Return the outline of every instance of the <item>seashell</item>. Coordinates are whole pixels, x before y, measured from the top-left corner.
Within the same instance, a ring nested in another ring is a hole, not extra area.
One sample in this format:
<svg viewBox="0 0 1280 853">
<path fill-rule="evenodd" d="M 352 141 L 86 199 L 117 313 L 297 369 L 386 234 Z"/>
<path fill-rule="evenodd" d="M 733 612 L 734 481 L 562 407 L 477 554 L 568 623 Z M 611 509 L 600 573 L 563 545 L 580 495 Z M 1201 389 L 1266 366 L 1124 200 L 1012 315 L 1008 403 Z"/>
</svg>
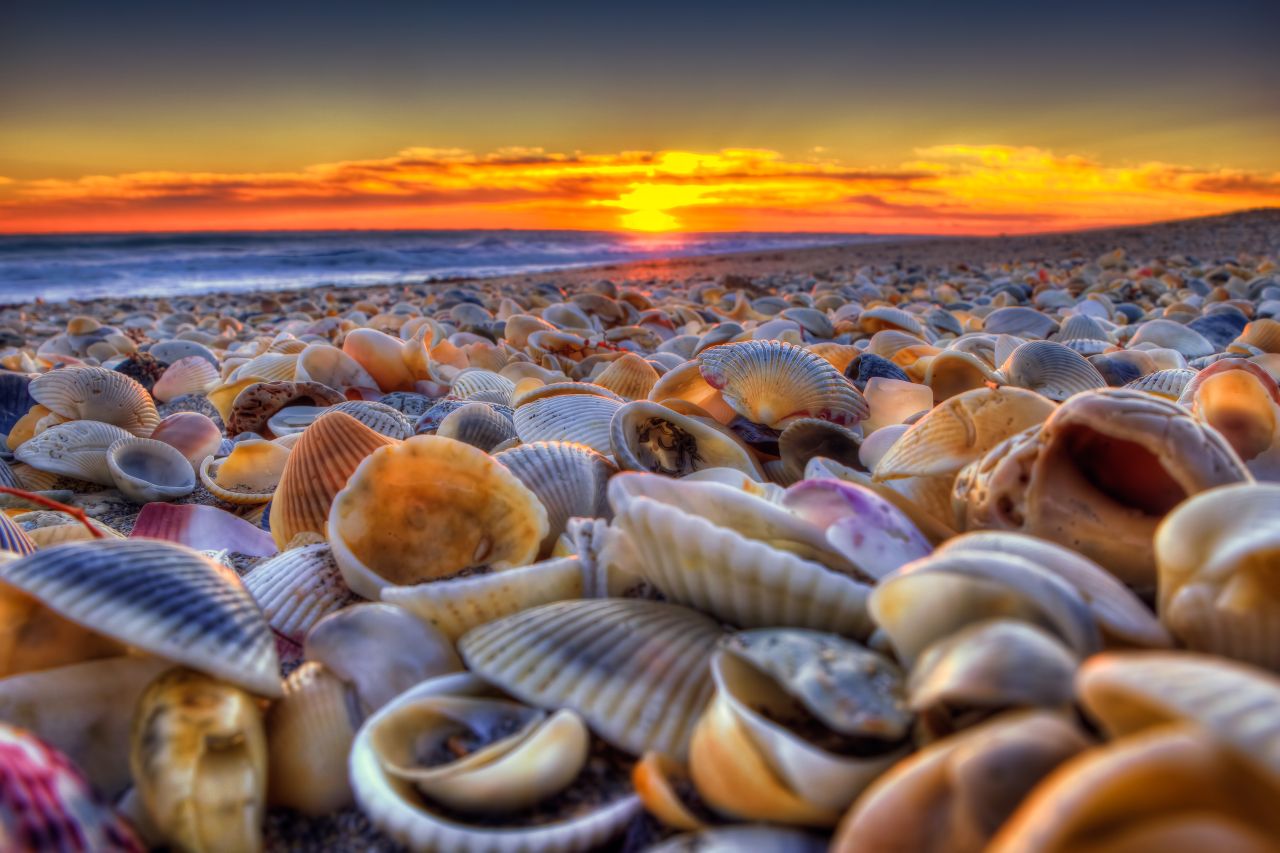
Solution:
<svg viewBox="0 0 1280 853">
<path fill-rule="evenodd" d="M 1242 360 L 1232 359 L 1215 363 L 1195 374 L 1182 390 L 1177 402 L 1191 409 L 1198 419 L 1220 431 L 1241 458 L 1260 476 L 1274 468 L 1274 453 L 1267 453 L 1277 442 L 1277 431 L 1280 427 L 1280 386 L 1261 366 Z"/>
<path fill-rule="evenodd" d="M 685 767 L 668 757 L 655 752 L 647 752 L 632 769 L 632 783 L 647 812 L 658 820 L 663 826 L 679 830 L 696 830 L 705 829 L 711 821 L 717 820 L 714 815 L 706 814 L 709 810 L 700 798 L 693 800 L 696 791 Z"/>
<path fill-rule="evenodd" d="M 407 585 L 444 577 L 471 567 L 486 566 L 496 570 L 531 563 L 548 531 L 547 514 L 538 499 L 508 469 L 477 449 L 451 439 L 434 436 L 416 436 L 398 445 L 379 448 L 362 461 L 331 505 L 327 528 L 328 538 L 345 579 L 355 592 L 375 600 L 387 584 Z"/>
<path fill-rule="evenodd" d="M 36 545 L 22 528 L 7 515 L 0 513 L 0 552 L 21 555 L 32 553 L 36 550 Z"/>
<path fill-rule="evenodd" d="M 1173 349 L 1187 358 L 1194 358 L 1213 354 L 1216 350 L 1213 344 L 1193 329 L 1175 321 L 1160 319 L 1146 321 L 1141 324 L 1129 340 L 1130 347 L 1146 344 L 1161 348 Z"/>
<path fill-rule="evenodd" d="M 282 547 L 301 532 L 308 531 L 324 534 L 334 496 L 342 489 L 361 462 L 376 449 L 394 444 L 393 440 L 360 423 L 346 413 L 330 412 L 308 427 L 288 455 L 271 503 L 270 520 L 272 538 Z"/>
<path fill-rule="evenodd" d="M 611 456 L 610 427 L 614 415 L 621 406 L 619 402 L 592 394 L 574 393 L 541 398 L 520 405 L 515 409 L 514 424 L 521 442 L 558 441 L 582 444 L 607 457 Z"/>
<path fill-rule="evenodd" d="M 64 419 L 93 421 L 115 425 L 134 435 L 147 437 L 160 419 L 150 395 L 138 382 L 118 372 L 99 367 L 82 366 L 55 370 L 32 379 L 27 389 L 33 399 Z"/>
<path fill-rule="evenodd" d="M 279 695 L 278 663 L 269 628 L 235 574 L 185 547 L 143 540 L 102 540 L 62 545 L 5 564 L 5 582 L 55 612 L 102 635 L 151 654 L 207 672 L 267 697 Z M 145 581 L 146 592 L 139 592 L 139 577 Z"/>
<path fill-rule="evenodd" d="M 372 745 L 371 732 L 381 725 L 382 720 L 417 702 L 457 696 L 494 697 L 494 691 L 472 676 L 464 673 L 423 682 L 368 720 L 358 733 L 351 752 L 350 776 L 356 800 L 375 826 L 414 851 L 450 849 L 515 853 L 523 849 L 565 853 L 595 849 L 619 833 L 642 810 L 636 797 L 627 796 L 549 823 L 531 826 L 485 825 L 468 823 L 428 810 L 428 805 L 410 781 L 391 775 L 383 765 Z"/>
<path fill-rule="evenodd" d="M 250 359 L 233 370 L 227 378 L 227 382 L 235 382 L 244 378 L 255 377 L 262 382 L 289 382 L 294 380 L 298 355 L 274 352 L 267 352 Z"/>
<path fill-rule="evenodd" d="M 1250 321 L 1237 338 L 1226 349 L 1231 352 L 1251 352 L 1255 349 L 1265 353 L 1273 353 L 1280 352 L 1280 323 L 1270 316 Z"/>
<path fill-rule="evenodd" d="M 699 370 L 705 382 L 721 392 L 726 403 L 738 414 L 752 422 L 779 429 L 789 420 L 802 417 L 815 417 L 845 425 L 852 425 L 866 418 L 869 412 L 867 402 L 853 385 L 827 361 L 799 347 L 775 341 L 749 341 L 717 346 L 702 352 L 698 359 Z"/>
<path fill-rule="evenodd" d="M 1071 585 L 1054 574 L 1020 557 L 992 552 L 943 551 L 903 566 L 878 582 L 867 603 L 872 617 L 887 637 L 901 662 L 910 665 L 934 642 L 972 624 L 997 617 L 1017 618 L 1050 631 L 1082 658 L 1100 649 L 1100 634 L 1090 609 Z"/>
<path fill-rule="evenodd" d="M 1007 334 L 1023 338 L 1046 339 L 1059 330 L 1058 323 L 1045 314 L 1028 307 L 1018 306 L 1010 306 L 996 309 L 983 320 L 983 330 L 992 334 Z"/>
<path fill-rule="evenodd" d="M 218 459 L 206 457 L 199 470 L 201 483 L 217 498 L 226 502 L 239 505 L 265 504 L 271 498 L 286 467 L 290 454 L 289 450 L 275 443 L 259 439 L 236 442 L 229 456 Z"/>
<path fill-rule="evenodd" d="M 650 400 L 673 408 L 676 402 L 694 405 L 722 424 L 727 424 L 739 415 L 726 401 L 720 391 L 710 385 L 702 376 L 699 361 L 693 360 L 667 371 L 651 389 Z"/>
<path fill-rule="evenodd" d="M 130 437 L 117 440 L 107 449 L 106 460 L 110 474 L 116 486 L 128 499 L 140 504 L 155 501 L 173 500 L 191 493 L 196 486 L 196 479 L 189 462 L 178 450 L 163 442 L 151 439 Z"/>
<path fill-rule="evenodd" d="M 267 776 L 267 749 L 261 716 L 254 699 L 242 690 L 190 670 L 177 668 L 159 677 L 142 695 L 132 733 L 129 763 L 144 811 L 161 837 L 171 845 L 188 850 L 261 850 Z"/>
<path fill-rule="evenodd" d="M 853 383 L 859 391 L 863 391 L 870 380 L 879 377 L 904 381 L 910 381 L 910 377 L 899 367 L 891 361 L 878 355 L 868 352 L 863 352 L 850 362 L 846 367 L 843 372 Z"/>
<path fill-rule="evenodd" d="M 16 459 L 37 469 L 111 487 L 114 483 L 107 461 L 107 449 L 118 440 L 131 437 L 130 433 L 120 427 L 89 420 L 79 420 L 56 425 L 25 442 L 15 452 Z"/>
<path fill-rule="evenodd" d="M 414 422 L 397 409 L 379 402 L 365 401 L 347 401 L 327 408 L 325 413 L 343 412 L 382 435 L 398 440 L 404 440 L 414 434 Z"/>
<path fill-rule="evenodd" d="M 768 629 L 735 634 L 723 640 L 710 662 L 717 692 L 695 729 L 690 746 L 690 774 L 701 796 L 716 810 L 730 816 L 801 825 L 832 826 L 864 787 L 902 755 L 913 717 L 905 708 L 901 671 L 886 659 L 838 636 L 806 631 Z"/>
<path fill-rule="evenodd" d="M 953 396 L 933 409 L 908 429 L 881 458 L 875 469 L 875 478 L 881 482 L 914 477 L 953 476 L 961 469 L 1013 435 L 1042 422 L 1054 411 L 1055 406 L 1049 399 L 1035 392 L 1015 387 L 979 388 Z"/>
<path fill-rule="evenodd" d="M 927 555 L 931 550 L 929 543 L 909 519 L 892 504 L 869 489 L 834 479 L 806 479 L 787 489 L 781 500 L 782 505 L 793 514 L 825 531 L 825 539 L 864 576 L 879 579 L 906 563 Z"/>
<path fill-rule="evenodd" d="M 1110 337 L 1099 321 L 1085 314 L 1074 314 L 1064 320 L 1055 336 L 1055 340 L 1069 346 L 1078 341 L 1094 341 L 1110 343 Z"/>
<path fill-rule="evenodd" d="M 858 317 L 859 327 L 864 334 L 871 335 L 884 330 L 894 330 L 903 331 L 921 338 L 925 336 L 926 332 L 921 324 L 914 316 L 903 310 L 887 306 L 878 306 L 863 311 Z"/>
<path fill-rule="evenodd" d="M 346 766 L 352 743 L 363 716 L 355 706 L 350 691 L 342 681 L 316 662 L 305 662 L 284 681 L 284 696 L 274 703 L 264 722 L 268 747 L 267 799 L 270 806 L 291 808 L 311 817 L 320 817 L 351 806 L 353 801 Z"/>
<path fill-rule="evenodd" d="M 1032 390 L 1051 400 L 1059 402 L 1081 391 L 1106 387 L 1106 380 L 1088 360 L 1072 349 L 1051 341 L 1031 341 L 1018 346 L 1001 365 L 997 375 L 1003 383 Z"/>
<path fill-rule="evenodd" d="M 327 407 L 305 406 L 289 406 L 279 410 L 266 422 L 267 432 L 278 438 L 301 433 L 322 414 L 326 412 Z"/>
<path fill-rule="evenodd" d="M 346 586 L 328 545 L 322 543 L 288 549 L 256 566 L 243 577 L 243 583 L 262 611 L 268 623 L 275 632 L 301 646 L 310 630 L 322 618 L 360 600 Z"/>
<path fill-rule="evenodd" d="M 614 392 L 625 400 L 645 400 L 659 378 L 659 374 L 650 363 L 640 356 L 633 353 L 625 353 L 613 362 L 595 378 L 597 384 Z"/>
<path fill-rule="evenodd" d="M 155 343 L 148 350 L 149 354 L 157 360 L 171 365 L 186 357 L 200 357 L 206 360 L 215 368 L 219 367 L 219 360 L 211 350 L 199 343 L 187 340 L 174 339 Z"/>
<path fill-rule="evenodd" d="M 927 364 L 922 382 L 932 391 L 934 401 L 940 403 L 967 391 L 985 387 L 990 382 L 998 382 L 997 375 L 987 363 L 977 356 L 967 352 L 947 349 L 932 357 Z"/>
<path fill-rule="evenodd" d="M 383 392 L 412 390 L 415 377 L 407 365 L 405 355 L 406 343 L 374 329 L 358 328 L 347 333 L 342 343 L 342 351 L 359 365 L 375 382 Z"/>
<path fill-rule="evenodd" d="M 876 377 L 868 380 L 864 393 L 870 413 L 862 425 L 865 434 L 870 434 L 881 428 L 906 422 L 911 417 L 930 410 L 933 405 L 933 394 L 929 388 L 909 382 Z"/>
<path fill-rule="evenodd" d="M 607 458 L 583 445 L 552 441 L 525 444 L 494 454 L 494 460 L 506 466 L 539 500 L 547 513 L 548 530 L 540 545 L 540 553 L 546 554 L 565 530 L 570 517 L 607 518 L 613 516 L 605 496 L 607 481 L 618 470 Z"/>
<path fill-rule="evenodd" d="M 309 344 L 297 357 L 293 379 L 300 382 L 313 382 L 341 391 L 351 388 L 372 389 L 379 387 L 373 376 L 356 361 L 340 349 L 328 344 Z"/>
<path fill-rule="evenodd" d="M 410 421 L 414 421 L 430 408 L 435 403 L 431 399 L 421 394 L 404 392 L 393 392 L 380 398 L 379 402 L 392 408 L 404 414 Z"/>
<path fill-rule="evenodd" d="M 1149 590 L 1156 580 L 1152 541 L 1158 521 L 1183 499 L 1214 486 L 1249 480 L 1248 472 L 1221 434 L 1198 423 L 1180 406 L 1155 396 L 1124 389 L 1108 389 L 1079 395 L 1062 404 L 1042 425 L 1014 436 L 965 469 L 955 481 L 955 498 L 966 529 L 1014 529 L 1062 544 L 1101 564 L 1132 588 Z"/>
<path fill-rule="evenodd" d="M 931 543 L 938 544 L 957 534 L 953 527 L 928 512 L 911 496 L 872 479 L 870 475 L 828 459 L 817 457 L 809 461 L 806 470 L 806 479 L 837 479 L 867 488 L 899 509 L 925 536 Z M 928 484 L 941 481 L 941 477 L 904 481 L 910 483 L 922 482 Z"/>
<path fill-rule="evenodd" d="M 152 395 L 158 401 L 167 402 L 184 395 L 205 395 L 220 383 L 221 378 L 215 366 L 200 356 L 187 356 L 168 366 L 152 388 Z"/>
<path fill-rule="evenodd" d="M 247 377 L 232 383 L 224 383 L 206 393 L 205 401 L 215 409 L 219 422 L 225 423 L 230 417 L 234 403 L 241 392 L 262 382 L 256 377 Z"/>
<path fill-rule="evenodd" d="M 254 432 L 269 438 L 274 437 L 267 427 L 268 420 L 281 410 L 290 406 L 313 406 L 326 407 L 343 402 L 344 398 L 332 389 L 310 382 L 263 382 L 259 381 L 246 387 L 236 395 L 227 418 L 227 437 L 233 437 L 241 433 Z"/>
<path fill-rule="evenodd" d="M 225 550 L 251 556 L 273 556 L 277 550 L 269 534 L 243 519 L 216 507 L 192 504 L 179 505 L 160 503 L 145 504 L 135 522 L 129 538 L 146 538 L 178 543 L 197 550 Z"/>
<path fill-rule="evenodd" d="M 1158 569 L 1158 611 L 1161 622 L 1188 648 L 1237 659 L 1275 670 L 1280 669 L 1280 613 L 1270 578 L 1280 530 L 1273 521 L 1275 509 L 1280 505 L 1280 486 L 1271 484 L 1238 484 L 1205 491 L 1186 500 L 1166 516 L 1156 531 L 1155 556 Z"/>
<path fill-rule="evenodd" d="M 442 420 L 436 432 L 437 436 L 453 439 L 477 448 L 487 453 L 508 442 L 519 440 L 513 420 L 487 403 L 473 402 L 454 410 Z"/>
<path fill-rule="evenodd" d="M 5 781 L 0 790 L 0 836 L 11 850 L 38 850 L 53 849 L 110 851 L 114 853 L 140 853 L 144 848 L 129 825 L 104 802 L 70 759 L 26 730 L 0 724 L 0 777 Z"/>
<path fill-rule="evenodd" d="M 1175 368 L 1156 371 L 1124 384 L 1125 388 L 1148 393 L 1171 400 L 1178 400 L 1186 386 L 1196 375 L 1195 371 L 1183 368 Z"/>
<path fill-rule="evenodd" d="M 30 378 L 23 374 L 0 369 L 0 432 L 7 434 L 13 430 L 15 425 L 36 403 L 28 391 Z"/>
<path fill-rule="evenodd" d="M 922 853 L 977 853 L 986 849 L 992 836 L 1040 781 L 1091 745 L 1083 733 L 1061 715 L 1043 711 L 1006 714 L 936 743 L 897 763 L 869 787 L 841 822 L 831 846 L 832 853 L 851 853 L 862 850 L 910 850 Z"/>
<path fill-rule="evenodd" d="M 524 702 L 548 709 L 570 709 L 578 712 L 598 737 L 634 756 L 653 749 L 683 760 L 695 722 L 712 693 L 707 661 L 721 630 L 707 617 L 677 605 L 634 599 L 598 599 L 558 602 L 535 607 L 473 629 L 461 638 L 457 647 L 467 669 Z"/>
<path fill-rule="evenodd" d="M 850 429 L 828 421 L 810 418 L 792 420 L 779 437 L 778 446 L 787 476 L 793 480 L 802 480 L 808 461 L 816 457 L 828 458 L 845 465 L 855 466 L 859 464 L 862 438 Z"/>
<path fill-rule="evenodd" d="M 29 410 L 14 423 L 6 438 L 6 446 L 13 451 L 32 438 L 39 432 L 53 425 L 49 420 L 56 419 L 54 423 L 62 421 L 59 417 L 53 414 L 45 407 L 36 404 L 31 406 Z"/>
<path fill-rule="evenodd" d="M 488 370 L 474 369 L 466 369 L 457 375 L 451 384 L 450 395 L 462 400 L 470 400 L 481 394 L 496 392 L 502 399 L 497 401 L 504 405 L 509 404 L 516 384 L 506 377 Z"/>
<path fill-rule="evenodd" d="M 755 853 L 824 853 L 827 848 L 826 839 L 800 830 L 762 825 L 736 825 L 679 835 L 648 848 L 648 853 L 734 853 L 738 851 L 749 850 Z"/>
<path fill-rule="evenodd" d="M 169 445 L 179 451 L 188 462 L 194 475 L 198 473 L 200 463 L 204 458 L 215 454 L 221 445 L 222 437 L 221 429 L 205 415 L 195 412 L 177 412 L 166 417 L 160 422 L 152 433 L 151 438 Z"/>
<path fill-rule="evenodd" d="M 1280 825 L 1274 815 L 1273 778 L 1254 772 L 1203 731 L 1186 724 L 1164 727 L 1089 750 L 1060 766 L 1044 780 L 1004 824 L 986 849 L 1000 853 L 1029 850 L 1130 850 L 1216 849 L 1238 851 L 1272 850 Z"/>
<path fill-rule="evenodd" d="M 736 469 L 756 479 L 763 479 L 763 473 L 749 450 L 731 433 L 705 421 L 680 414 L 660 404 L 638 399 L 614 411 L 610 428 L 610 447 L 614 458 L 624 470 L 645 471 L 679 477 L 707 468 L 724 467 Z"/>
</svg>

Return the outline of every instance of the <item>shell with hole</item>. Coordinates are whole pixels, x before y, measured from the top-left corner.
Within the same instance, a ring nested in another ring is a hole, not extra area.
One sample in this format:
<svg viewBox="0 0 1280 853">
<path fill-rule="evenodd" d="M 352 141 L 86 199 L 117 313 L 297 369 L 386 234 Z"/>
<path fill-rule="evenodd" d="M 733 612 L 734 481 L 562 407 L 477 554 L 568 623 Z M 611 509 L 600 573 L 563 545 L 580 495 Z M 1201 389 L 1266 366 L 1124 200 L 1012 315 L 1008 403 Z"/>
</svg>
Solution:
<svg viewBox="0 0 1280 853">
<path fill-rule="evenodd" d="M 1158 523 L 1172 508 L 1186 498 L 1212 487 L 1252 479 L 1239 457 L 1220 433 L 1200 423 L 1178 404 L 1144 393 L 1121 388 L 1082 393 L 1062 404 L 1040 427 L 1033 427 L 1000 444 L 957 476 L 954 495 L 958 520 L 965 529 L 1003 529 L 1020 531 L 1060 543 L 1098 562 L 1132 588 L 1150 591 L 1156 582 L 1152 540 Z"/>
<path fill-rule="evenodd" d="M 385 586 L 414 584 L 481 567 L 496 570 L 532 563 L 548 530 L 547 514 L 538 498 L 506 468 L 484 452 L 457 441 L 436 436 L 416 436 L 397 445 L 378 448 L 361 462 L 331 505 L 327 527 L 328 538 L 342 573 L 353 591 L 376 600 Z"/>
</svg>

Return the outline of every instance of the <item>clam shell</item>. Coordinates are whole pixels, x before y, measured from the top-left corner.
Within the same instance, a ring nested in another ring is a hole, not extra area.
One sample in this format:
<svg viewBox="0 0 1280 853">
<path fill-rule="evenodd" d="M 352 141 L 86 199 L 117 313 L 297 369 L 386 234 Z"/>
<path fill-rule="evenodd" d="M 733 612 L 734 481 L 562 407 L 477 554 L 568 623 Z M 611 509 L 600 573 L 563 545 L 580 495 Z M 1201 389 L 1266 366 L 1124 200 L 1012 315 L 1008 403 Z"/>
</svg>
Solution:
<svg viewBox="0 0 1280 853">
<path fill-rule="evenodd" d="M 611 362 L 594 380 L 597 384 L 612 391 L 626 400 L 645 400 L 659 378 L 659 373 L 650 363 L 640 356 L 633 353 L 625 353 L 620 357 Z"/>
<path fill-rule="evenodd" d="M 149 503 L 145 505 L 135 522 L 129 538 L 155 539 L 182 544 L 197 550 L 227 551 L 253 556 L 272 556 L 278 551 L 269 534 L 244 519 L 213 506 L 190 504 Z"/>
<path fill-rule="evenodd" d="M 295 366 L 294 380 L 305 382 L 313 382 L 341 391 L 351 388 L 362 388 L 373 389 L 378 387 L 377 382 L 358 362 L 336 347 L 326 344 L 310 344 L 298 356 Z"/>
<path fill-rule="evenodd" d="M 163 442 L 178 450 L 188 462 L 194 474 L 198 474 L 199 467 L 204 458 L 216 454 L 221 445 L 222 431 L 214 422 L 205 415 L 195 412 L 177 412 L 164 418 L 155 429 L 150 437 L 154 440 Z"/>
<path fill-rule="evenodd" d="M 1251 352 L 1255 349 L 1265 353 L 1273 353 L 1280 352 L 1280 323 L 1273 318 L 1268 317 L 1250 321 L 1241 333 L 1227 349 L 1231 352 Z"/>
<path fill-rule="evenodd" d="M 1025 338 L 1047 338 L 1059 330 L 1058 323 L 1045 314 L 1031 308 L 1020 306 L 1011 306 L 997 309 L 986 317 L 983 324 L 983 331 L 994 334 L 1007 334 Z"/>
<path fill-rule="evenodd" d="M 36 550 L 36 545 L 22 528 L 7 515 L 0 512 L 0 551 L 14 553 L 20 555 L 30 554 Z"/>
<path fill-rule="evenodd" d="M 721 391 L 725 401 L 737 413 L 751 422 L 781 429 L 786 421 L 801 417 L 815 417 L 849 426 L 866 418 L 869 412 L 867 402 L 849 380 L 824 359 L 796 346 L 774 341 L 748 341 L 713 347 L 701 353 L 697 361 L 702 378 L 712 387 Z"/>
<path fill-rule="evenodd" d="M 803 418 L 791 421 L 778 438 L 779 451 L 787 477 L 794 481 L 802 479 L 808 462 L 815 457 L 830 459 L 845 465 L 858 466 L 863 439 L 849 428 L 819 419 Z"/>
<path fill-rule="evenodd" d="M 1158 319 L 1144 322 L 1129 340 L 1130 347 L 1146 344 L 1175 350 L 1187 358 L 1194 358 L 1213 354 L 1217 350 L 1212 343 L 1194 330 L 1180 323 L 1170 320 Z"/>
<path fill-rule="evenodd" d="M 264 504 L 271 499 L 288 462 L 290 451 L 281 445 L 258 438 L 237 442 L 228 456 L 217 459 L 208 456 L 201 464 L 199 473 L 202 484 L 216 497 L 228 503 L 240 505 Z"/>
<path fill-rule="evenodd" d="M 566 528 L 569 519 L 575 517 L 612 517 L 606 497 L 607 481 L 617 470 L 607 458 L 583 445 L 560 442 L 534 442 L 502 451 L 494 456 L 495 461 L 502 463 L 540 500 L 548 515 L 548 532 L 540 547 L 541 553 L 547 553 Z"/>
<path fill-rule="evenodd" d="M 171 365 L 184 358 L 193 356 L 203 358 L 216 368 L 219 366 L 219 360 L 210 349 L 194 341 L 174 339 L 155 343 L 147 351 L 157 360 Z"/>
<path fill-rule="evenodd" d="M 1004 383 L 1032 390 L 1051 400 L 1060 402 L 1081 391 L 1106 387 L 1106 381 L 1094 366 L 1080 354 L 1061 344 L 1049 341 L 1031 341 L 1018 346 L 1001 365 L 999 375 Z"/>
<path fill-rule="evenodd" d="M 933 406 L 933 392 L 925 386 L 899 380 L 878 377 L 869 379 L 863 392 L 871 412 L 861 426 L 865 434 L 870 434 L 883 427 L 904 423 L 913 416 L 929 411 Z"/>
<path fill-rule="evenodd" d="M 491 828 L 461 823 L 426 811 L 420 794 L 408 780 L 396 778 L 386 771 L 371 744 L 371 733 L 382 720 L 421 699 L 436 696 L 491 696 L 493 691 L 471 675 L 465 673 L 425 681 L 371 717 L 359 731 L 351 751 L 349 773 L 356 800 L 373 825 L 414 851 L 456 850 L 495 853 L 519 853 L 532 850 L 565 853 L 595 849 L 622 831 L 623 827 L 642 811 L 638 798 L 630 796 L 564 821 L 536 827 L 514 830 L 508 827 Z"/>
<path fill-rule="evenodd" d="M 113 482 L 124 495 L 136 503 L 171 500 L 183 497 L 195 489 L 196 479 L 189 462 L 178 450 L 163 442 L 144 438 L 129 437 L 117 440 L 107 449 L 106 460 Z"/>
<path fill-rule="evenodd" d="M 569 708 L 578 712 L 598 736 L 636 757 L 651 749 L 683 759 L 695 722 L 710 697 L 712 687 L 707 662 L 721 631 L 711 619 L 677 605 L 633 599 L 600 599 L 560 602 L 535 607 L 474 629 L 462 637 L 457 648 L 470 671 L 523 701 L 547 709 Z"/>
<path fill-rule="evenodd" d="M 436 432 L 437 436 L 458 440 L 488 453 L 500 446 L 519 439 L 512 419 L 487 403 L 471 402 L 448 414 L 441 422 Z"/>
<path fill-rule="evenodd" d="M 1258 365 L 1237 358 L 1218 362 L 1196 373 L 1185 386 L 1177 399 L 1179 403 L 1190 408 L 1197 418 L 1221 432 L 1244 461 L 1265 473 L 1274 474 L 1274 465 L 1264 465 L 1276 454 L 1267 452 L 1280 443 L 1280 390 L 1271 375 Z"/>
<path fill-rule="evenodd" d="M 644 399 L 625 404 L 614 412 L 610 428 L 610 445 L 614 458 L 622 469 L 680 476 L 707 468 L 735 468 L 756 479 L 763 479 L 763 473 L 751 452 L 730 433 L 697 418 L 682 415 L 662 405 Z"/>
<path fill-rule="evenodd" d="M 101 634 L 154 655 L 198 669 L 263 696 L 277 696 L 280 692 L 277 657 L 270 629 L 235 573 L 184 547 L 159 542 L 130 539 L 74 543 L 40 551 L 5 565 L 5 583 L 39 600 L 64 617 Z"/>
<path fill-rule="evenodd" d="M 972 353 L 949 349 L 932 357 L 927 364 L 922 382 L 931 389 L 935 402 L 942 402 L 967 391 L 984 387 L 989 382 L 997 381 L 995 371 L 984 361 Z"/>
<path fill-rule="evenodd" d="M 449 575 L 470 567 L 486 565 L 498 570 L 531 562 L 548 530 L 546 512 L 537 497 L 506 468 L 481 451 L 457 441 L 436 436 L 416 436 L 398 445 L 379 448 L 362 461 L 332 502 L 327 527 L 328 538 L 347 584 L 357 593 L 376 600 L 386 585 L 416 583 Z"/>
<path fill-rule="evenodd" d="M 204 395 L 220 383 L 221 378 L 216 367 L 204 358 L 197 356 L 187 356 L 168 366 L 152 388 L 152 394 L 157 401 L 167 402 L 184 395 Z"/>
<path fill-rule="evenodd" d="M 923 338 L 926 333 L 918 319 L 911 314 L 903 310 L 887 306 L 877 306 L 864 311 L 859 316 L 859 326 L 862 331 L 869 335 L 885 330 L 899 330 Z"/>
<path fill-rule="evenodd" d="M 346 770 L 349 753 L 362 717 L 345 685 L 318 663 L 305 662 L 284 681 L 284 696 L 274 703 L 265 721 L 268 749 L 267 798 L 271 805 L 295 809 L 309 816 L 319 817 L 350 806 L 353 798 Z"/>
<path fill-rule="evenodd" d="M 450 395 L 462 400 L 470 400 L 481 394 L 496 394 L 498 398 L 493 401 L 509 406 L 516 384 L 506 377 L 492 371 L 472 368 L 463 371 L 452 381 Z"/>
<path fill-rule="evenodd" d="M 1195 371 L 1183 368 L 1168 369 L 1156 371 L 1129 382 L 1123 386 L 1132 390 L 1141 391 L 1172 400 L 1178 400 L 1186 386 L 1196 375 Z"/>
<path fill-rule="evenodd" d="M 255 377 L 261 382 L 289 382 L 294 380 L 298 355 L 272 352 L 268 352 L 255 357 L 237 367 L 227 378 L 228 382 L 233 383 L 245 378 Z"/>
<path fill-rule="evenodd" d="M 312 627 L 322 618 L 360 600 L 345 584 L 327 543 L 289 549 L 256 566 L 243 577 L 244 586 L 260 607 L 268 623 L 274 631 L 300 645 Z"/>
<path fill-rule="evenodd" d="M 592 394 L 562 394 L 525 403 L 516 408 L 514 416 L 515 427 L 521 442 L 558 441 L 582 444 L 607 457 L 611 456 L 610 427 L 614 415 L 622 404 L 618 402 Z"/>
<path fill-rule="evenodd" d="M 326 408 L 326 414 L 341 412 L 347 414 L 366 426 L 390 438 L 404 440 L 414 434 L 414 422 L 397 409 L 380 402 L 366 401 L 348 401 Z"/>
<path fill-rule="evenodd" d="M 131 437 L 130 433 L 119 427 L 91 420 L 78 420 L 56 425 L 25 442 L 15 452 L 16 459 L 38 469 L 110 487 L 115 483 L 107 460 L 107 449 L 118 440 Z"/>
<path fill-rule="evenodd" d="M 324 535 L 332 501 L 362 461 L 376 449 L 394 444 L 393 440 L 360 423 L 346 413 L 332 411 L 308 427 L 290 452 L 272 499 L 270 515 L 271 536 L 281 548 L 301 532 L 309 531 Z"/>
<path fill-rule="evenodd" d="M 137 436 L 146 437 L 161 420 L 150 395 L 138 382 L 118 372 L 99 367 L 82 366 L 55 370 L 32 379 L 28 387 L 29 393 L 36 402 L 65 419 L 93 421 L 111 424 Z"/>
</svg>

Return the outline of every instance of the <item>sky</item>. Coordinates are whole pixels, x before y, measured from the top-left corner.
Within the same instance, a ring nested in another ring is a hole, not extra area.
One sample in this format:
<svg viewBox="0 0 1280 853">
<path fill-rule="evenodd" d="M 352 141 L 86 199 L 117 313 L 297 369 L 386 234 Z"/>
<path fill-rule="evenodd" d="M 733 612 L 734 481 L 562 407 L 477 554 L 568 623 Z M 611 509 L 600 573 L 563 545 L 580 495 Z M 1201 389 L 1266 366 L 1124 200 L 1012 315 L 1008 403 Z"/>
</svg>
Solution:
<svg viewBox="0 0 1280 853">
<path fill-rule="evenodd" d="M 1280 204 L 1280 4 L 1274 0 L 1009 2 L 815 3 L 698 2 L 626 4 L 378 2 L 10 0 L 0 5 L 0 232 L 361 228 L 561 228 L 638 230 L 866 231 L 884 233 L 1017 233 L 1150 221 Z"/>
</svg>

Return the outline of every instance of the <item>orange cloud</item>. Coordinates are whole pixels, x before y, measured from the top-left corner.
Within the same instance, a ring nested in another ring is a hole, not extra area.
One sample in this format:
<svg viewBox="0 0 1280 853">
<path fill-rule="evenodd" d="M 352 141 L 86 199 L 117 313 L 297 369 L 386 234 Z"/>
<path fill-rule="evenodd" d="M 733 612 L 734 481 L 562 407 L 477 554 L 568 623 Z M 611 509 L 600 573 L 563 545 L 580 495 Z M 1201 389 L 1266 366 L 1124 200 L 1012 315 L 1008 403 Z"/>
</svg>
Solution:
<svg viewBox="0 0 1280 853">
<path fill-rule="evenodd" d="M 996 233 L 1088 227 L 1214 213 L 1280 203 L 1280 174 L 1221 169 L 1208 170 L 1161 163 L 1120 166 L 1031 147 L 956 144 L 917 149 L 910 160 L 888 168 L 866 168 L 824 158 L 790 159 L 767 149 L 726 149 L 718 151 L 625 151 L 611 154 L 555 153 L 533 148 L 508 148 L 484 154 L 457 149 L 410 148 L 388 158 L 311 165 L 298 171 L 261 173 L 145 172 L 64 179 L 0 180 L 0 232 L 330 228 L 523 228 L 858 231 L 897 233 Z"/>
</svg>

